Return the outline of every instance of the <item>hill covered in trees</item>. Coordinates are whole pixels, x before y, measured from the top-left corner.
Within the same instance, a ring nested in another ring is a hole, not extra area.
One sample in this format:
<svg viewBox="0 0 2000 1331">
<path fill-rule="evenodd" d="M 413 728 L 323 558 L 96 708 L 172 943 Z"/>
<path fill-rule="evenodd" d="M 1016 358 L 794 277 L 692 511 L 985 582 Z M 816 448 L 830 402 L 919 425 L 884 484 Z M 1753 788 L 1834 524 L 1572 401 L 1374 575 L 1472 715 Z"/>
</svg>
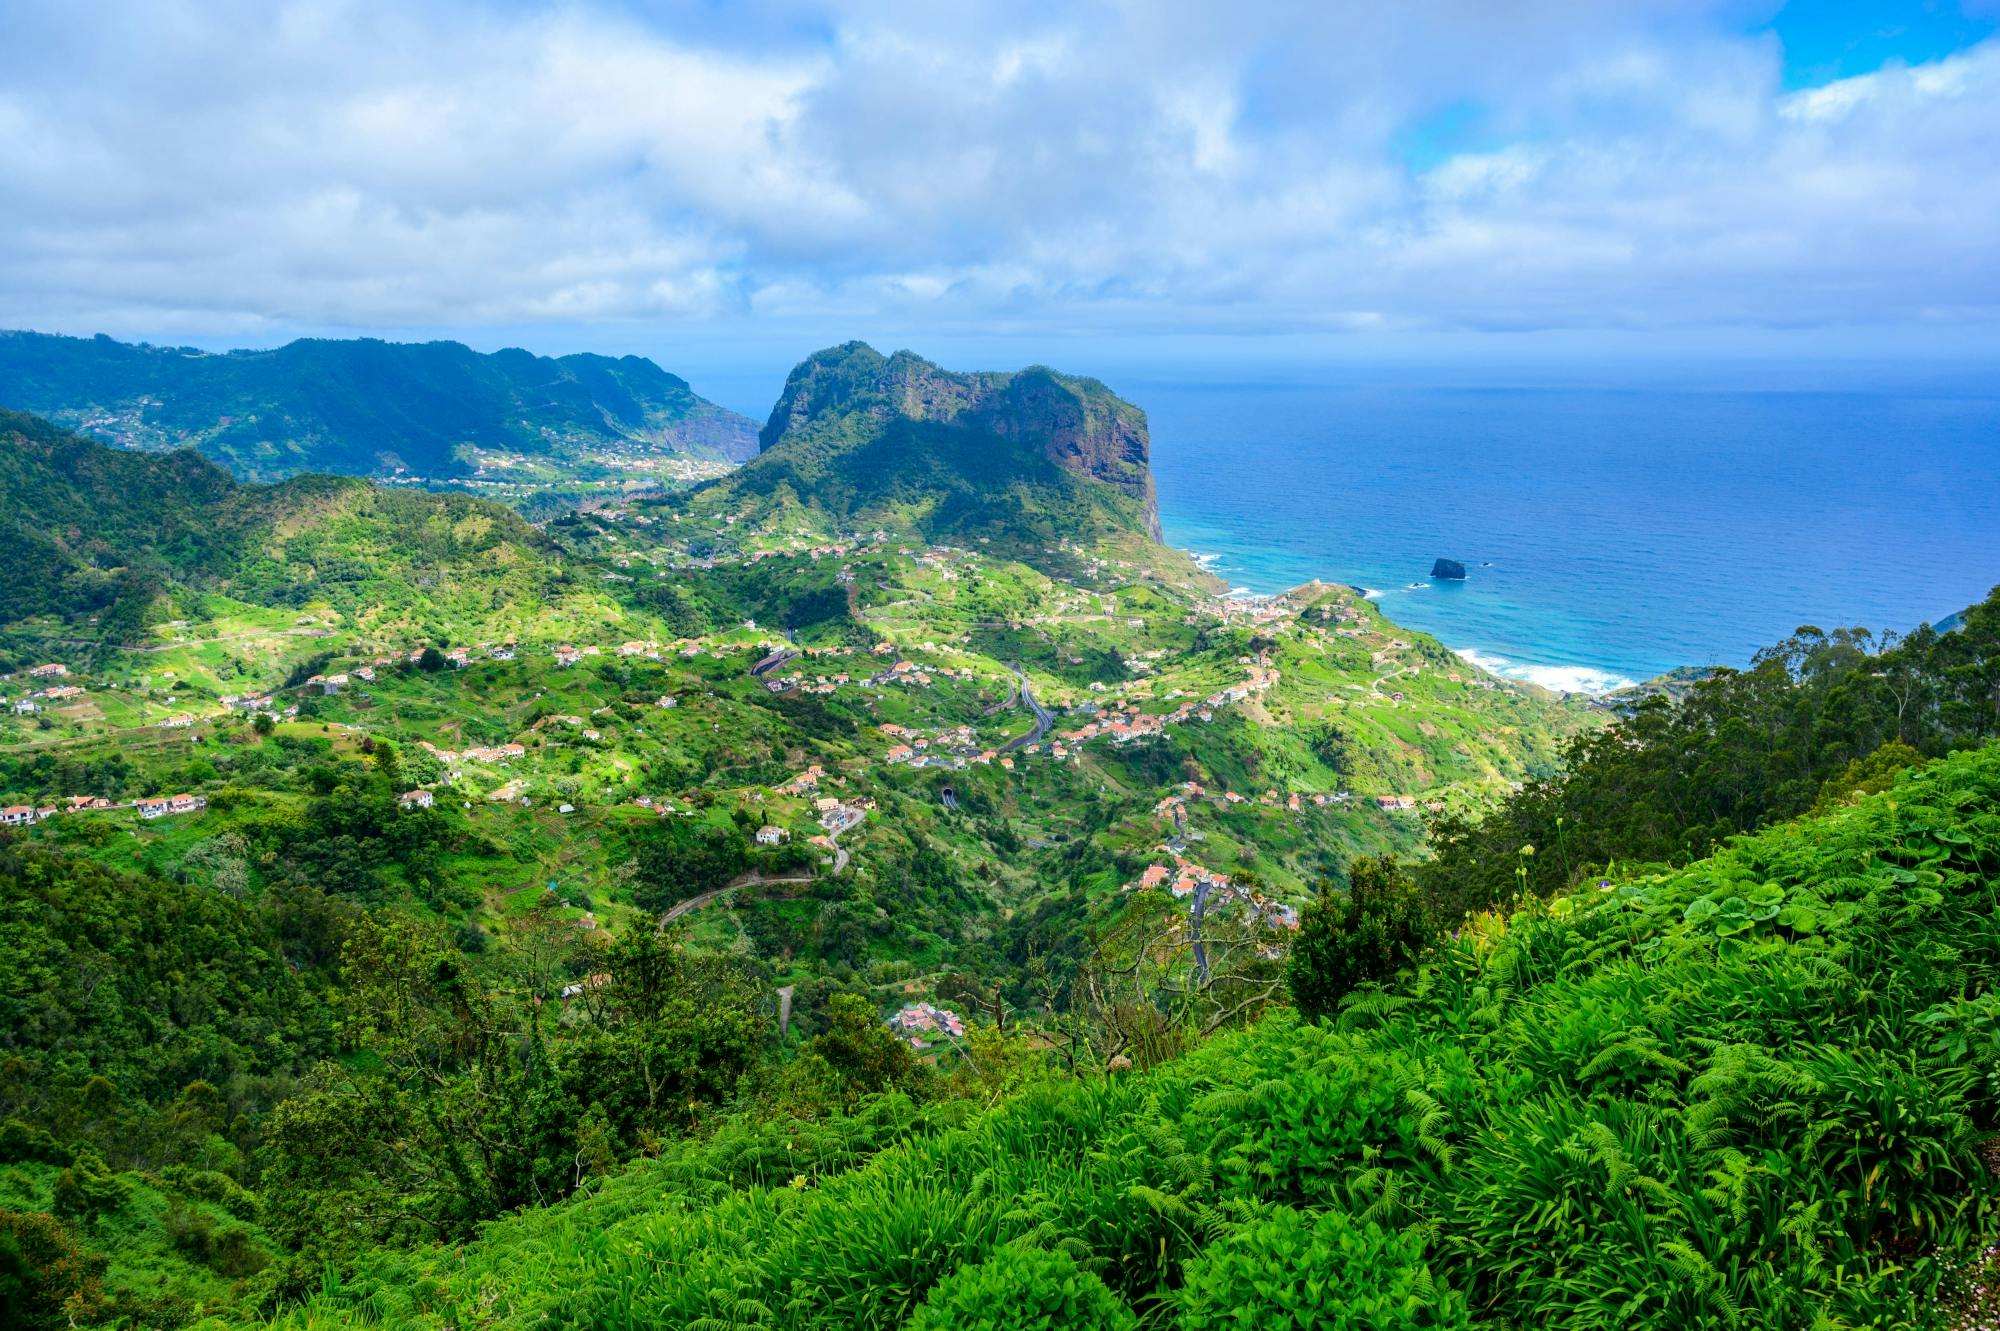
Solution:
<svg viewBox="0 0 2000 1331">
<path fill-rule="evenodd" d="M 1017 373 L 953 373 L 904 350 L 887 357 L 856 341 L 819 352 L 796 366 L 760 435 L 760 454 L 740 472 L 711 485 L 693 501 L 701 511 L 731 511 L 747 501 L 755 508 L 801 508 L 840 528 L 911 527 L 933 540 L 997 539 L 1048 544 L 1128 531 L 1158 540 L 1159 524 L 1144 413 L 1098 382 L 1035 366 Z"/>
<path fill-rule="evenodd" d="M 1527 783 L 1488 813 L 1444 817 L 1430 832 L 1435 857 L 1424 873 L 1474 907 L 1505 899 L 1523 887 L 1544 893 L 1587 873 L 1619 863 L 1680 863 L 1707 853 L 1733 835 L 1810 811 L 1849 791 L 1879 788 L 1905 767 L 2000 734 L 2000 588 L 1987 600 L 1950 617 L 1946 631 L 1926 626 L 1901 639 L 1878 641 L 1865 631 L 1807 628 L 1759 653 L 1747 670 L 1712 670 L 1674 699 L 1657 695 L 1637 705 L 1616 727 L 1577 736 L 1568 746 L 1559 775 Z"/>
<path fill-rule="evenodd" d="M 19 332 L 0 332 L 0 406 L 33 413 L 127 447 L 155 450 L 193 447 L 240 478 L 271 482 L 302 472 L 459 478 L 477 473 L 483 452 L 572 461 L 585 454 L 659 451 L 734 462 L 752 454 L 755 424 L 696 395 L 685 381 L 638 356 L 539 357 L 516 348 L 484 355 L 457 343 L 396 344 L 375 340 L 304 339 L 270 350 L 217 353 Z"/>
<path fill-rule="evenodd" d="M 816 1118 L 735 1118 L 554 1206 L 499 1223 L 463 1247 L 373 1253 L 315 1291 L 280 1327 L 501 1325 L 847 1328 L 1314 1328 L 1943 1326 L 1962 1313 L 2000 1209 L 2000 1182 L 1981 1149 L 2000 1120 L 2000 1054 L 1992 1005 L 2000 951 L 1990 893 L 2000 854 L 2000 747 L 1947 757 L 1850 807 L 1757 834 L 1685 869 L 1602 881 L 1511 912 L 1477 916 L 1391 983 L 1358 991 L 1319 1025 L 1282 1014 L 1151 1067 L 1053 1076 L 1001 1041 L 979 1050 L 1003 1097 L 985 1109 L 845 1046 L 824 1052 L 877 1094 Z M 604 997 L 613 1010 L 638 1005 L 619 980 Z"/>
<path fill-rule="evenodd" d="M 713 487 L 531 522 L 494 503 L 321 476 L 243 485 L 192 454 L 123 453 L 20 416 L 0 430 L 0 506 L 47 575 L 21 583 L 0 627 L 0 922 L 13 942 L 0 970 L 0 1308 L 20 1325 L 843 1326 L 1940 1326 L 1966 1304 L 1994 1213 L 1993 911 L 2000 637 L 1993 601 L 1898 643 L 1806 629 L 1741 670 L 1612 713 L 1487 675 L 1338 586 L 1237 600 L 1146 534 L 1142 420 L 1083 380 L 950 375 L 852 346 L 800 367 L 758 461 Z M 1020 502 L 983 516 L 969 502 L 988 478 Z"/>
<path fill-rule="evenodd" d="M 0 638 L 39 615 L 64 634 L 82 633 L 109 646 L 141 640 L 149 626 L 173 618 L 204 618 L 208 598 L 286 612 L 323 604 L 391 623 L 406 615 L 428 624 L 475 625 L 503 605 L 555 614 L 567 603 L 593 624 L 615 617 L 618 609 L 590 582 L 564 572 L 561 550 L 539 530 L 499 504 L 461 494 L 385 488 L 359 478 L 306 475 L 273 485 L 241 484 L 190 449 L 150 454 L 116 449 L 19 413 L 0 411 L 0 530 L 9 544 L 11 576 L 0 589 Z"/>
</svg>

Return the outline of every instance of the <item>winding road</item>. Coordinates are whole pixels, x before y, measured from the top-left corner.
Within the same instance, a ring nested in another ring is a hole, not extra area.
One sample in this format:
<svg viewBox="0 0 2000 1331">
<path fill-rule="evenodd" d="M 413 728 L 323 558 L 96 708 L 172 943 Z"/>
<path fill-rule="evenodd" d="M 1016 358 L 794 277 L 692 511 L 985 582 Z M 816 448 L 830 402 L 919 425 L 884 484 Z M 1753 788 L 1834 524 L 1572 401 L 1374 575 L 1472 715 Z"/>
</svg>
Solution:
<svg viewBox="0 0 2000 1331">
<path fill-rule="evenodd" d="M 810 883 L 818 876 L 812 872 L 767 877 L 752 871 L 723 886 L 686 899 L 668 908 L 660 917 L 659 928 L 663 930 L 674 921 L 696 910 L 704 908 L 744 887 L 784 883 Z M 838 837 L 852 826 L 828 833 L 828 839 L 835 852 L 835 860 L 828 876 L 836 876 L 843 872 L 850 861 L 850 853 L 838 844 Z"/>
<path fill-rule="evenodd" d="M 1008 666 L 1019 682 L 1021 699 L 1031 710 L 1035 717 L 1035 726 L 1030 732 L 1007 743 L 998 751 L 1004 754 L 1038 743 L 1046 734 L 1053 722 L 1053 715 L 1034 697 L 1029 681 L 1016 662 Z"/>
</svg>

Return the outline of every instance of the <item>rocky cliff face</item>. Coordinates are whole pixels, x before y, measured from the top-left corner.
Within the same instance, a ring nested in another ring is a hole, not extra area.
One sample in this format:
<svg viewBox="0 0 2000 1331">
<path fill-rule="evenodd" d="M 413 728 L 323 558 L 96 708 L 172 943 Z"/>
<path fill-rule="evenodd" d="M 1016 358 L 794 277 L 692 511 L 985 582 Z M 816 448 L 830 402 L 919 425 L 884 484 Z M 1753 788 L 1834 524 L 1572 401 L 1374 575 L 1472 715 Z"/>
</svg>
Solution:
<svg viewBox="0 0 2000 1331">
<path fill-rule="evenodd" d="M 954 373 L 904 350 L 887 357 L 856 341 L 817 353 L 796 367 L 759 438 L 763 457 L 781 457 L 798 476 L 808 480 L 835 467 L 837 459 L 863 453 L 875 439 L 903 425 L 925 426 L 937 458 L 973 453 L 979 475 L 990 478 L 1010 460 L 1026 463 L 1039 458 L 1072 475 L 1110 486 L 1135 504 L 1146 533 L 1157 541 L 1160 533 L 1145 414 L 1097 381 L 1034 366 L 1016 373 Z"/>
</svg>

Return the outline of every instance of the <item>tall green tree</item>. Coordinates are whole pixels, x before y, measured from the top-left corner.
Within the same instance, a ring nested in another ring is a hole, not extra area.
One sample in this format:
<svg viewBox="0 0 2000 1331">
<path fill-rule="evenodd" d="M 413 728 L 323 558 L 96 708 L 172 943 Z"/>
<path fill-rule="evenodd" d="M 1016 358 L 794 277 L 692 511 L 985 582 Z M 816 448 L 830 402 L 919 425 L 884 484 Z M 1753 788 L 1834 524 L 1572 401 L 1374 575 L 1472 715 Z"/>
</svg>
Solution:
<svg viewBox="0 0 2000 1331">
<path fill-rule="evenodd" d="M 1434 933 L 1434 922 L 1408 869 L 1392 857 L 1363 857 L 1349 865 L 1349 885 L 1344 889 L 1322 879 L 1316 898 L 1304 908 L 1285 974 L 1294 1004 L 1306 1016 L 1316 1018 L 1336 1012 L 1341 999 L 1361 984 L 1386 981 L 1416 961 Z"/>
</svg>

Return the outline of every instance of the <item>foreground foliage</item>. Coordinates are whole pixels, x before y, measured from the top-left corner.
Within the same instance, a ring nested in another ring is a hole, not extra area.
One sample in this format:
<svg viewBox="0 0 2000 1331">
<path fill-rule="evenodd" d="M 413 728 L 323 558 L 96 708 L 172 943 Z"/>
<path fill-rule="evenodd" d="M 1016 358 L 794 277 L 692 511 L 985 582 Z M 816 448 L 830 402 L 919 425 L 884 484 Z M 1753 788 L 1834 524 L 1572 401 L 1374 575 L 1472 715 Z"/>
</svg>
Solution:
<svg viewBox="0 0 2000 1331">
<path fill-rule="evenodd" d="M 1430 833 L 1435 859 L 1421 871 L 1426 893 L 1453 917 L 1531 891 L 1544 895 L 1613 862 L 1686 862 L 1707 854 L 1728 836 L 1836 803 L 1854 792 L 1879 789 L 1896 769 L 2000 735 L 2000 588 L 1962 613 L 1951 632 L 1925 627 L 1902 639 L 1849 629 L 1826 632 L 1809 626 L 1757 654 L 1749 670 L 1717 670 L 1677 702 L 1659 694 L 1645 699 L 1614 727 L 1577 736 L 1567 744 L 1561 774 L 1529 782 L 1482 818 L 1455 813 L 1437 820 Z"/>
<path fill-rule="evenodd" d="M 1944 759 L 1851 808 L 1749 837 L 1686 870 L 1588 889 L 1503 919 L 1482 916 L 1393 989 L 1361 988 L 1322 1025 L 1280 1014 L 1143 1074 L 1035 1083 L 961 1126 L 895 1097 L 814 1128 L 737 1127 L 612 1180 L 592 1196 L 495 1225 L 478 1242 L 431 1257 L 385 1252 L 287 1317 L 284 1324 L 901 1328 L 980 1289 L 1084 1290 L 1048 1252 L 1095 1276 L 1147 1326 L 1927 1327 L 1946 1323 L 1956 1270 L 1977 1258 L 2000 1192 L 1976 1150 L 2000 1114 L 2000 1060 L 1989 1007 L 2000 954 L 1993 899 L 2000 862 L 2000 747 Z"/>
</svg>

